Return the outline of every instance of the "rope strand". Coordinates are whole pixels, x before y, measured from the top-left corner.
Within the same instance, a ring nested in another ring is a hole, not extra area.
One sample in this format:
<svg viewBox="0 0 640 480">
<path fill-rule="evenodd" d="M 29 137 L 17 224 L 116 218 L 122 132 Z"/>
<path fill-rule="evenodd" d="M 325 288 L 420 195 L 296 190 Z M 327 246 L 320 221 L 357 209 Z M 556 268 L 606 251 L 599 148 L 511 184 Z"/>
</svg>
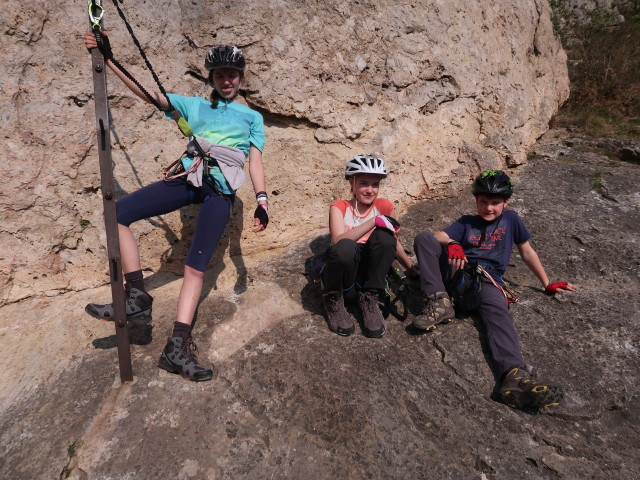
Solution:
<svg viewBox="0 0 640 480">
<path fill-rule="evenodd" d="M 129 79 L 133 81 L 156 107 L 162 111 L 172 111 L 173 108 L 165 90 L 161 83 L 137 38 L 134 33 L 132 28 L 118 4 L 117 0 L 112 0 L 115 7 L 120 17 L 123 21 L 132 39 L 151 74 L 159 89 L 166 99 L 168 103 L 168 107 L 166 108 L 161 107 L 157 101 L 124 69 L 123 69 L 119 63 L 112 59 L 112 61 Z"/>
</svg>

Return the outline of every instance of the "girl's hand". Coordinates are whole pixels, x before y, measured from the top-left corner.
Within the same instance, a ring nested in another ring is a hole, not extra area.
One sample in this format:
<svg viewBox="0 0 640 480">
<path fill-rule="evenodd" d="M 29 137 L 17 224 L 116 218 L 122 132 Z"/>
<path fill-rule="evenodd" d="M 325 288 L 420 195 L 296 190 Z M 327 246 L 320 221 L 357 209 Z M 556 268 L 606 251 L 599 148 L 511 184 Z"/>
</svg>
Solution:
<svg viewBox="0 0 640 480">
<path fill-rule="evenodd" d="M 393 217 L 382 215 L 377 215 L 375 218 L 375 227 L 386 229 L 397 237 L 397 233 L 400 229 L 400 225 Z"/>
<path fill-rule="evenodd" d="M 269 222 L 268 209 L 268 204 L 259 204 L 256 209 L 254 213 L 254 227 L 255 227 L 252 231 L 256 233 L 266 229 Z"/>
<path fill-rule="evenodd" d="M 103 30 L 98 30 L 99 34 L 98 35 L 101 41 L 99 42 L 94 32 L 89 32 L 85 33 L 84 37 L 85 45 L 89 51 L 94 48 L 98 48 L 103 55 L 105 60 L 109 60 L 113 58 L 112 49 L 111 51 L 110 42 L 106 34 Z"/>
<path fill-rule="evenodd" d="M 97 48 L 97 41 L 93 32 L 88 32 L 84 34 L 84 38 L 85 46 L 88 50 L 94 49 L 92 48 Z"/>
</svg>

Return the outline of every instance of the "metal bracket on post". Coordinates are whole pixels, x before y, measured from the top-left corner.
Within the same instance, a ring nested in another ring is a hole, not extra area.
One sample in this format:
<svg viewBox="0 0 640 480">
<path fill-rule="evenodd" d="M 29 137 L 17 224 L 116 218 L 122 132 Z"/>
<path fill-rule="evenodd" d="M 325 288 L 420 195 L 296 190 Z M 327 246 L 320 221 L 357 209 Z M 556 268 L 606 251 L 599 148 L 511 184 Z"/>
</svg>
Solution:
<svg viewBox="0 0 640 480">
<path fill-rule="evenodd" d="M 121 383 L 133 381 L 131 356 L 125 306 L 125 292 L 123 286 L 117 221 L 116 216 L 114 187 L 110 137 L 110 123 L 108 106 L 106 72 L 104 58 L 99 49 L 95 48 L 91 51 L 92 59 L 95 109 L 101 181 L 101 186 L 107 242 L 107 248 L 114 317 Z"/>
</svg>

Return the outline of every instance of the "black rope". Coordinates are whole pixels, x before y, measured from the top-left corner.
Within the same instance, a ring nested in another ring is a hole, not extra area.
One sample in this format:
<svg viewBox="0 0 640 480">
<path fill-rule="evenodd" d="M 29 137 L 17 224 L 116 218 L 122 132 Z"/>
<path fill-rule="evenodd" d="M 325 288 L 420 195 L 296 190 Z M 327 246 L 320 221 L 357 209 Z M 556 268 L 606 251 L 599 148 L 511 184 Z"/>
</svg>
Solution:
<svg viewBox="0 0 640 480">
<path fill-rule="evenodd" d="M 168 104 L 168 108 L 163 108 L 145 89 L 139 82 L 116 61 L 114 59 L 110 60 L 133 82 L 158 109 L 165 112 L 174 110 L 166 92 L 148 59 L 140 43 L 134 33 L 132 28 L 118 4 L 117 0 L 112 0 L 120 17 L 123 21 L 125 25 L 148 69 L 151 73 L 160 91 L 166 99 Z"/>
</svg>

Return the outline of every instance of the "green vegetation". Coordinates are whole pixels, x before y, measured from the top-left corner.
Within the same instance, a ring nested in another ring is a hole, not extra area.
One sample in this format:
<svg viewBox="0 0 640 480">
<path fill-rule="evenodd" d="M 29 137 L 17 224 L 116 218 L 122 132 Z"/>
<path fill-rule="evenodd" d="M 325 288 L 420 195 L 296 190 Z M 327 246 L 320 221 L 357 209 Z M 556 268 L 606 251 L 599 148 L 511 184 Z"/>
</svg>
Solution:
<svg viewBox="0 0 640 480">
<path fill-rule="evenodd" d="M 73 458 L 77 453 L 78 448 L 80 447 L 80 440 L 76 440 L 68 446 L 67 450 L 67 454 L 69 458 Z"/>
<path fill-rule="evenodd" d="M 597 171 L 593 173 L 592 177 L 592 181 L 591 188 L 595 191 L 599 193 L 602 193 L 603 188 L 602 177 L 602 172 L 598 171 Z"/>
<path fill-rule="evenodd" d="M 592 135 L 619 136 L 640 140 L 640 0 L 626 1 L 619 5 L 613 4 L 611 9 L 599 8 L 592 10 L 570 8 L 568 0 L 549 0 L 553 11 L 552 21 L 556 32 L 560 38 L 567 53 L 571 88 L 570 98 L 554 120 L 554 124 L 563 126 L 574 125 Z M 618 11 L 624 16 L 624 21 L 620 22 Z"/>
<path fill-rule="evenodd" d="M 575 150 L 579 151 L 597 153 L 608 157 L 611 159 L 617 159 L 618 157 L 615 151 L 610 148 L 593 146 L 588 144 L 576 143 L 571 147 Z"/>
<path fill-rule="evenodd" d="M 87 227 L 91 224 L 89 220 L 83 219 L 81 219 L 79 223 L 80 223 L 80 225 L 83 229 Z"/>
</svg>

